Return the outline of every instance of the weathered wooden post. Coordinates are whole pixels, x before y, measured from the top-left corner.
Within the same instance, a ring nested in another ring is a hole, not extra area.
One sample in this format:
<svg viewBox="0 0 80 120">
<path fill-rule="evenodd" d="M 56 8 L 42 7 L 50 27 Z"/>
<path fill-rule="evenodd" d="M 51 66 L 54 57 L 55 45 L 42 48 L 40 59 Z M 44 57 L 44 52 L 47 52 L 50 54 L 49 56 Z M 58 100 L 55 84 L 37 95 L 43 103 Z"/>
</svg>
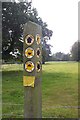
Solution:
<svg viewBox="0 0 80 120">
<path fill-rule="evenodd" d="M 41 41 L 42 31 L 41 26 L 38 25 L 34 23 L 29 21 L 29 22 L 25 24 L 24 29 L 24 45 L 23 49 L 24 55 L 24 68 L 23 77 L 24 93 L 25 91 L 24 100 L 24 118 L 41 118 L 42 116 L 42 105 L 41 98 L 42 100 L 41 95 L 41 84 L 42 68 L 42 58 L 41 53 L 42 55 Z"/>
</svg>

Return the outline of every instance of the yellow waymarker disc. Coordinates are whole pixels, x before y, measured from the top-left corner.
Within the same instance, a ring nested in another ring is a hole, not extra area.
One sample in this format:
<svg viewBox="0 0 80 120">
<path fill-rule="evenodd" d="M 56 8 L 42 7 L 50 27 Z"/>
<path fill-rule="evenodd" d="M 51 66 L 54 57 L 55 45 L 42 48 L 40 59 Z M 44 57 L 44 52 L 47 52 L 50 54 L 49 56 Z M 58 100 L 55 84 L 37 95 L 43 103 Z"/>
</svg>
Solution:
<svg viewBox="0 0 80 120">
<path fill-rule="evenodd" d="M 40 72 L 41 68 L 41 63 L 39 62 L 37 62 L 36 67 L 37 72 Z"/>
<path fill-rule="evenodd" d="M 41 54 L 41 52 L 39 48 L 37 48 L 36 52 L 37 58 L 38 56 L 38 59 Z"/>
<path fill-rule="evenodd" d="M 28 72 L 32 72 L 34 70 L 34 66 L 33 62 L 29 61 L 25 63 L 25 70 Z"/>
<path fill-rule="evenodd" d="M 28 58 L 32 58 L 34 56 L 34 52 L 33 48 L 30 47 L 26 49 L 25 52 L 25 56 Z"/>
<path fill-rule="evenodd" d="M 40 44 L 41 40 L 40 35 L 38 33 L 36 36 L 36 40 L 37 44 Z"/>
<path fill-rule="evenodd" d="M 27 35 L 25 38 L 25 43 L 28 45 L 32 45 L 34 41 L 34 37 L 31 35 Z"/>
</svg>

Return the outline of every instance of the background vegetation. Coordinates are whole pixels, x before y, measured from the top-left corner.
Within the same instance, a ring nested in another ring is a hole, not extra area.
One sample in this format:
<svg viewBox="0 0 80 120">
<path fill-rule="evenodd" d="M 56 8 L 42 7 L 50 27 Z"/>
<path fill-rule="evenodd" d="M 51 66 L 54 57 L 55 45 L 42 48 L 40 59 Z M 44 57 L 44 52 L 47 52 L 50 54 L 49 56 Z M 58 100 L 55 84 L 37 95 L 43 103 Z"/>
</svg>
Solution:
<svg viewBox="0 0 80 120">
<path fill-rule="evenodd" d="M 42 19 L 38 16 L 38 12 L 37 12 L 36 8 L 32 8 L 31 4 L 33 3 L 29 2 L 24 2 L 26 3 L 22 2 L 18 3 L 14 2 L 3 2 L 2 5 L 2 57 L 5 62 L 10 61 L 14 59 L 14 61 L 18 61 L 22 62 L 23 60 L 23 32 L 24 24 L 28 22 L 29 21 L 35 22 L 35 23 L 39 24 L 42 28 L 42 42 L 43 58 L 43 63 L 45 62 L 46 58 L 50 53 L 51 52 L 50 50 L 50 46 L 51 45 L 47 44 L 47 41 L 49 40 L 53 33 L 52 30 L 48 29 L 48 27 L 47 23 L 42 21 Z"/>
<path fill-rule="evenodd" d="M 43 21 L 41 17 L 38 16 L 38 12 L 37 12 L 36 8 L 32 8 L 32 2 L 22 2 L 18 3 L 14 2 L 3 2 L 2 5 L 2 53 L 1 51 L 2 55 L 3 63 L 6 62 L 11 62 L 11 61 L 15 63 L 16 62 L 23 62 L 23 32 L 24 24 L 29 21 L 35 22 L 35 23 L 39 24 L 42 28 L 42 59 L 43 63 L 45 63 L 45 61 L 69 61 L 73 60 L 78 61 L 80 60 L 80 41 L 76 41 L 72 46 L 70 53 L 66 54 L 61 52 L 58 52 L 52 55 L 51 52 L 51 45 L 47 43 L 50 39 L 53 34 L 53 31 L 49 29 L 47 23 Z"/>
</svg>

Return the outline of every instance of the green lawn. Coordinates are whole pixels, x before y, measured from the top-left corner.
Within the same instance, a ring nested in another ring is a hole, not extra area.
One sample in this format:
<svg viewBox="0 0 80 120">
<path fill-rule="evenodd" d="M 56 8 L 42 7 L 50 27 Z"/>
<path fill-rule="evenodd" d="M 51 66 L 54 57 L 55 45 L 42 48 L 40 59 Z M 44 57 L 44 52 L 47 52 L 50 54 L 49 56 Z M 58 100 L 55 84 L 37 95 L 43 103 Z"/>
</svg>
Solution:
<svg viewBox="0 0 80 120">
<path fill-rule="evenodd" d="M 45 117 L 64 118 L 78 118 L 78 108 L 77 110 L 78 104 L 78 63 L 76 62 L 49 62 L 44 65 L 43 66 L 42 85 L 42 116 Z M 3 111 L 3 117 L 6 118 L 13 117 L 18 118 L 23 117 L 24 112 L 23 107 L 24 109 L 24 96 L 23 81 L 22 79 L 23 75 L 23 65 L 19 64 L 16 64 L 12 65 L 4 65 L 2 66 L 3 74 L 3 80 L 2 78 L 3 88 L 2 87 L 3 94 L 2 98 L 3 102 L 3 108 L 2 113 Z"/>
</svg>

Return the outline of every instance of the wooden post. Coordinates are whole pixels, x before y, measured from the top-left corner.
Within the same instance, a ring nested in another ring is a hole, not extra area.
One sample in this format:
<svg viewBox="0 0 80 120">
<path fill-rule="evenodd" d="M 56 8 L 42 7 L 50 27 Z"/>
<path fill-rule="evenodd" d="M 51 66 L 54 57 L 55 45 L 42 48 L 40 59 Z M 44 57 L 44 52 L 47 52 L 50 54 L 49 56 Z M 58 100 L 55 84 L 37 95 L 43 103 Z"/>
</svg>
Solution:
<svg viewBox="0 0 80 120">
<path fill-rule="evenodd" d="M 24 29 L 24 45 L 23 49 L 24 53 L 24 73 L 23 77 L 24 93 L 25 91 L 24 98 L 24 118 L 41 118 L 42 116 L 42 105 L 41 98 L 42 100 L 41 95 L 41 84 L 42 68 L 42 51 L 41 42 L 42 30 L 40 26 L 34 23 L 29 21 L 29 22 L 25 24 Z"/>
</svg>

